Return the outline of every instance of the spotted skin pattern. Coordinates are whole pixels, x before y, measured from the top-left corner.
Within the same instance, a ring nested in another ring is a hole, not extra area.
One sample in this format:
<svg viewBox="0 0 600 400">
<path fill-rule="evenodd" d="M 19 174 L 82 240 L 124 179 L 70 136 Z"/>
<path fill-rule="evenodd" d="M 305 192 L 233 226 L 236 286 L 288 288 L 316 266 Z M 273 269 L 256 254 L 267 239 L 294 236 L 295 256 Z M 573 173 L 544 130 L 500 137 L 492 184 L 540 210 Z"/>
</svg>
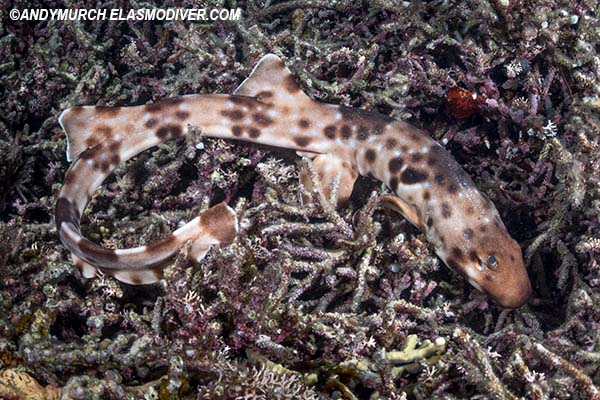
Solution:
<svg viewBox="0 0 600 400">
<path fill-rule="evenodd" d="M 382 197 L 383 204 L 401 213 L 424 233 L 442 260 L 451 268 L 463 273 L 472 285 L 487 293 L 502 306 L 509 308 L 519 307 L 528 299 L 531 289 L 519 246 L 508 234 L 494 205 L 479 192 L 470 178 L 448 152 L 424 132 L 406 123 L 371 111 L 321 103 L 310 99 L 300 88 L 279 57 L 270 54 L 263 57 L 251 74 L 232 95 L 187 95 L 144 106 L 106 108 L 90 106 L 73 107 L 63 112 L 59 120 L 68 137 L 67 158 L 75 161 L 67 175 L 56 205 L 56 221 L 61 238 L 74 255 L 82 270 L 98 268 L 113 275 L 130 275 L 137 269 L 144 273 L 133 273 L 130 283 L 148 283 L 156 280 L 162 265 L 185 241 L 207 234 L 205 229 L 189 229 L 185 235 L 177 232 L 160 242 L 137 250 L 108 250 L 87 241 L 79 234 L 79 219 L 92 193 L 117 165 L 146 149 L 187 134 L 189 125 L 200 127 L 205 136 L 236 140 L 296 150 L 298 154 L 312 158 L 325 192 L 335 179 L 340 179 L 338 203 L 347 201 L 358 174 L 383 181 L 394 194 Z M 231 243 L 237 231 L 235 222 L 230 218 L 228 236 L 210 241 L 219 244 Z M 221 206 L 220 219 L 233 213 Z M 197 258 L 206 254 L 206 246 L 199 246 Z M 302 183 L 310 186 L 310 180 L 303 176 Z M 129 255 L 131 259 L 123 263 L 124 255 Z"/>
</svg>

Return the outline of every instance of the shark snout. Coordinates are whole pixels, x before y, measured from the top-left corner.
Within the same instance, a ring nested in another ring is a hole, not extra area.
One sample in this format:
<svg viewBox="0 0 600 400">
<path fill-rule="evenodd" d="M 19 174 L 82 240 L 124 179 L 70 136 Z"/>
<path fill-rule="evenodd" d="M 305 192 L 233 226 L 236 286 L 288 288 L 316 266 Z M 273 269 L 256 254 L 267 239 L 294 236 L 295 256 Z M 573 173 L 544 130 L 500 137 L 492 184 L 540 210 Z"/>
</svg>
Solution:
<svg viewBox="0 0 600 400">
<path fill-rule="evenodd" d="M 492 292 L 490 294 L 498 304 L 507 309 L 515 309 L 520 307 L 526 303 L 531 296 L 533 290 L 529 279 L 526 277 L 523 279 L 513 282 L 511 286 L 500 291 L 495 296 Z"/>
</svg>

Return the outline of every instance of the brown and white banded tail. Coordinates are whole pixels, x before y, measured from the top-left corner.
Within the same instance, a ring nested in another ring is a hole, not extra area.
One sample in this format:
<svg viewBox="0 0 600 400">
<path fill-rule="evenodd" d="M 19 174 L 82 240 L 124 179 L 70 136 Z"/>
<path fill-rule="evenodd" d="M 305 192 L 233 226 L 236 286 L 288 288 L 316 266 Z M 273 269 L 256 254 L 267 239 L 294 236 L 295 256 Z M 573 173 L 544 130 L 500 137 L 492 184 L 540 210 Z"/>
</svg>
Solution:
<svg viewBox="0 0 600 400">
<path fill-rule="evenodd" d="M 92 242 L 82 236 L 79 229 L 78 220 L 73 220 L 72 216 L 76 215 L 74 210 L 69 211 L 69 205 L 67 201 L 63 201 L 57 207 L 57 225 L 59 229 L 59 234 L 64 244 L 72 253 L 74 263 L 86 278 L 94 277 L 99 271 L 106 275 L 110 275 L 123 282 L 137 285 L 154 283 L 162 278 L 163 269 L 187 242 L 191 242 L 190 257 L 196 261 L 203 259 L 212 246 L 220 246 L 232 243 L 236 236 L 238 229 L 237 218 L 233 209 L 222 203 L 210 208 L 165 238 L 149 245 L 126 249 L 108 249 Z"/>
</svg>

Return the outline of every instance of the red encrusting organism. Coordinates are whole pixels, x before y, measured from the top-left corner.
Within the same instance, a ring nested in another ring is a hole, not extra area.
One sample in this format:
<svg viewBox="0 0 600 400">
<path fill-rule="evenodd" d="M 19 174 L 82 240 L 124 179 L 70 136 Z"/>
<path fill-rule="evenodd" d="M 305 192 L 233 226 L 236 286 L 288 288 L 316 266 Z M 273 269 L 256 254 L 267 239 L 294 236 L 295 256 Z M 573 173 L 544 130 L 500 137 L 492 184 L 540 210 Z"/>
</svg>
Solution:
<svg viewBox="0 0 600 400">
<path fill-rule="evenodd" d="M 451 116 L 457 119 L 462 119 L 470 117 L 479 110 L 479 104 L 485 104 L 485 98 L 482 96 L 470 91 L 461 88 L 457 86 L 454 86 L 445 93 L 448 101 L 448 110 Z"/>
</svg>

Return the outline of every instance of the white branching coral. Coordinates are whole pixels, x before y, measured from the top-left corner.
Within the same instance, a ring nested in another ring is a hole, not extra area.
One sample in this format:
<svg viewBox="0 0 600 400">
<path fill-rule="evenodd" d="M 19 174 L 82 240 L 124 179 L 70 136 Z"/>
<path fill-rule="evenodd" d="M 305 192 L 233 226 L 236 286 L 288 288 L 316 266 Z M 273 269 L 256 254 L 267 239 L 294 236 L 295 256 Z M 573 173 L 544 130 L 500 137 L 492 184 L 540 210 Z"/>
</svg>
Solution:
<svg viewBox="0 0 600 400">
<path fill-rule="evenodd" d="M 518 60 L 514 60 L 507 64 L 506 67 L 506 72 L 509 78 L 513 78 L 519 75 L 522 71 L 522 66 L 520 61 Z"/>
<path fill-rule="evenodd" d="M 268 400 L 274 399 L 281 400 L 293 399 L 310 400 L 317 400 L 321 398 L 313 389 L 305 385 L 300 375 L 281 372 L 264 365 L 257 367 L 253 366 L 248 367 L 227 362 L 224 367 L 218 381 L 212 382 L 208 386 L 200 388 L 199 399 L 239 399 Z"/>
<path fill-rule="evenodd" d="M 554 137 L 556 136 L 558 132 L 557 127 L 552 120 L 548 120 L 546 125 L 543 127 L 543 131 L 546 137 Z"/>
</svg>

